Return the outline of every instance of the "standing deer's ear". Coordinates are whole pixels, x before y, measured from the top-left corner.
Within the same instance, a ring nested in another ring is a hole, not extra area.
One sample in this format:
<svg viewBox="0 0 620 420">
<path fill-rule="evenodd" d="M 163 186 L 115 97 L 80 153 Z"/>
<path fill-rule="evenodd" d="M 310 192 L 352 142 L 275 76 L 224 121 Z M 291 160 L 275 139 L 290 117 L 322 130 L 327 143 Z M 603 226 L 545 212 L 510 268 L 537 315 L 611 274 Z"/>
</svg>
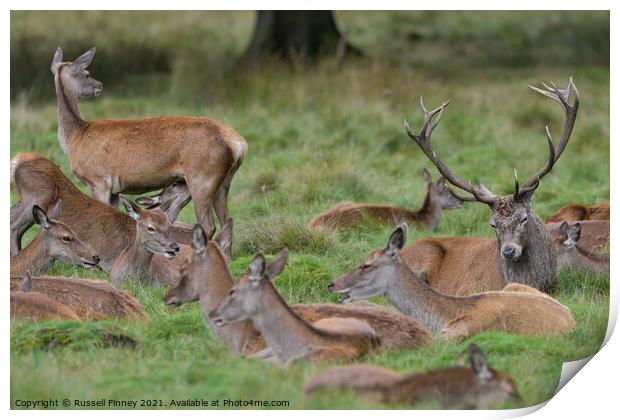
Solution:
<svg viewBox="0 0 620 420">
<path fill-rule="evenodd" d="M 259 285 L 263 280 L 266 268 L 265 258 L 264 258 L 263 254 L 259 253 L 254 258 L 250 264 L 249 269 L 249 276 L 248 280 L 250 285 L 255 286 Z"/>
<path fill-rule="evenodd" d="M 472 344 L 469 349 L 469 353 L 471 368 L 476 374 L 480 380 L 485 381 L 492 379 L 493 375 L 488 365 L 486 357 L 484 353 L 480 349 L 476 344 Z"/>
<path fill-rule="evenodd" d="M 57 71 L 59 66 L 63 61 L 63 53 L 60 47 L 58 47 L 54 55 L 53 60 L 51 66 L 51 71 L 54 75 Z"/>
<path fill-rule="evenodd" d="M 72 72 L 77 73 L 81 71 L 86 69 L 91 63 L 94 57 L 96 49 L 95 46 L 84 53 L 72 62 L 70 66 Z"/>
<path fill-rule="evenodd" d="M 51 210 L 49 212 L 49 216 L 47 216 L 51 219 L 56 220 L 60 219 L 62 212 L 61 213 L 62 206 L 61 198 L 55 204 Z"/>
<path fill-rule="evenodd" d="M 141 210 L 139 206 L 135 203 L 121 195 L 122 196 L 119 196 L 126 210 L 128 215 L 137 221 L 140 220 L 140 216 Z"/>
<path fill-rule="evenodd" d="M 32 282 L 31 275 L 30 271 L 27 271 L 23 277 L 19 290 L 22 292 L 30 292 L 32 287 Z"/>
<path fill-rule="evenodd" d="M 281 274 L 285 267 L 288 261 L 289 253 L 287 248 L 284 248 L 274 257 L 272 261 L 266 269 L 266 273 L 268 278 L 272 280 L 276 277 Z"/>
<path fill-rule="evenodd" d="M 406 223 L 402 223 L 391 235 L 388 242 L 386 249 L 387 255 L 392 257 L 398 254 L 403 247 L 406 242 L 407 236 L 408 227 Z"/>
<path fill-rule="evenodd" d="M 194 226 L 192 230 L 192 243 L 195 249 L 198 254 L 204 254 L 207 250 L 208 241 L 205 233 L 201 225 L 197 223 Z"/>
<path fill-rule="evenodd" d="M 424 186 L 427 187 L 433 182 L 432 180 L 432 176 L 429 171 L 425 168 L 423 168 L 422 173 L 423 178 L 424 182 Z"/>
<path fill-rule="evenodd" d="M 34 222 L 39 225 L 44 229 L 48 229 L 50 227 L 50 223 L 47 215 L 46 214 L 39 206 L 35 205 L 32 210 Z"/>
</svg>

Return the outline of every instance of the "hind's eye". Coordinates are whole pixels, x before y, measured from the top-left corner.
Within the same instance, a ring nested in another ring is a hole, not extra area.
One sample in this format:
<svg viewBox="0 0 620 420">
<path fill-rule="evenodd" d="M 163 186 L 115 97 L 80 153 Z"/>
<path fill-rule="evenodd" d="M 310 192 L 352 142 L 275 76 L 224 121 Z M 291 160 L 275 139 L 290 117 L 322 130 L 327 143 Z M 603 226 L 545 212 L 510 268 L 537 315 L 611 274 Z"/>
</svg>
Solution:
<svg viewBox="0 0 620 420">
<path fill-rule="evenodd" d="M 229 296 L 233 296 L 235 292 L 234 290 L 230 290 L 228 294 Z"/>
<path fill-rule="evenodd" d="M 65 242 L 70 242 L 72 240 L 70 236 L 63 236 L 62 239 Z"/>
<path fill-rule="evenodd" d="M 155 230 L 152 226 L 148 226 L 147 228 L 148 232 L 153 233 L 155 232 Z"/>
<path fill-rule="evenodd" d="M 369 264 L 365 264 L 361 267 L 362 271 L 367 271 L 371 269 L 373 267 Z"/>
</svg>

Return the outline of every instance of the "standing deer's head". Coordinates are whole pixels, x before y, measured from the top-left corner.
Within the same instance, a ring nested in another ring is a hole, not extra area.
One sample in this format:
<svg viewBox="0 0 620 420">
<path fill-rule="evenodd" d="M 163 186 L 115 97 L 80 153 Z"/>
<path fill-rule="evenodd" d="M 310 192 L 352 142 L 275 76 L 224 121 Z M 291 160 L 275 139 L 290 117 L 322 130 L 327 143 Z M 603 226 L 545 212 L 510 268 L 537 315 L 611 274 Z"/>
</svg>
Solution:
<svg viewBox="0 0 620 420">
<path fill-rule="evenodd" d="M 100 81 L 93 79 L 87 69 L 94 57 L 96 49 L 93 47 L 80 56 L 72 62 L 63 62 L 63 53 L 61 49 L 57 47 L 51 66 L 51 71 L 54 76 L 60 79 L 61 85 L 69 89 L 76 98 L 87 98 L 99 96 L 103 90 L 103 85 Z"/>
<path fill-rule="evenodd" d="M 33 219 L 41 228 L 42 238 L 49 253 L 52 257 L 71 264 L 80 265 L 85 268 L 91 269 L 99 265 L 100 259 L 90 247 L 79 239 L 75 232 L 69 228 L 66 224 L 58 220 L 60 216 L 60 209 L 61 203 L 59 199 L 48 215 L 36 204 L 33 208 Z"/>
<path fill-rule="evenodd" d="M 506 260 L 516 260 L 520 257 L 532 238 L 530 225 L 536 221 L 540 222 L 531 209 L 532 198 L 541 178 L 550 172 L 564 150 L 569 140 L 575 121 L 579 105 L 579 97 L 578 92 L 571 78 L 566 89 L 558 89 L 553 83 L 549 85 L 543 84 L 543 88 L 537 88 L 530 86 L 533 90 L 546 96 L 559 103 L 565 113 L 565 123 L 558 146 L 554 146 L 548 126 L 546 130 L 547 139 L 549 150 L 549 158 L 544 166 L 540 169 L 520 187 L 515 173 L 514 193 L 507 196 L 497 196 L 482 184 L 476 187 L 469 181 L 465 181 L 452 172 L 446 164 L 441 161 L 433 149 L 431 143 L 431 135 L 449 102 L 445 102 L 438 108 L 428 112 L 421 98 L 421 105 L 424 116 L 424 123 L 420 133 L 414 133 L 405 120 L 405 129 L 410 138 L 413 139 L 446 180 L 456 187 L 471 195 L 463 196 L 451 190 L 451 194 L 463 201 L 477 201 L 489 205 L 492 211 L 491 226 L 496 232 L 500 257 Z M 572 95 L 573 103 L 569 103 Z"/>
<path fill-rule="evenodd" d="M 169 259 L 174 258 L 180 250 L 179 245 L 174 241 L 171 231 L 171 224 L 168 217 L 164 211 L 158 208 L 154 208 L 150 210 L 141 209 L 136 203 L 122 196 L 120 196 L 128 215 L 136 221 L 136 238 L 143 247 L 154 254 L 162 254 Z"/>
<path fill-rule="evenodd" d="M 224 250 L 231 248 L 232 238 L 233 219 L 229 218 L 213 241 L 209 240 L 200 224 L 196 224 L 192 230 L 192 246 L 193 252 L 183 266 L 180 277 L 164 298 L 164 304 L 171 306 L 177 306 L 198 300 L 202 293 L 210 293 L 209 287 L 215 277 L 221 274 L 221 270 L 228 270 L 226 265 L 229 261 Z"/>
<path fill-rule="evenodd" d="M 218 307 L 209 314 L 215 325 L 220 327 L 228 324 L 243 321 L 265 310 L 268 310 L 269 303 L 263 298 L 268 294 L 266 289 L 274 287 L 270 282 L 282 272 L 288 260 L 288 250 L 284 249 L 277 254 L 268 266 L 262 254 L 257 254 L 254 258 L 249 267 L 249 273 L 243 277 L 231 288 L 227 297 Z"/>
</svg>

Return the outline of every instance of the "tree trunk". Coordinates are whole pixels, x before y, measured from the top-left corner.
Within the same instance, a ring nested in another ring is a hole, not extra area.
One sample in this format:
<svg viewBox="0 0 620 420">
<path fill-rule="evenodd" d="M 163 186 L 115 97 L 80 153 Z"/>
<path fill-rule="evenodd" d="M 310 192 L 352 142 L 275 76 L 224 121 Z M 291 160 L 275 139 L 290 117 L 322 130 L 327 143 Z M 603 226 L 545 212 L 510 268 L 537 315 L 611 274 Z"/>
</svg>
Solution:
<svg viewBox="0 0 620 420">
<path fill-rule="evenodd" d="M 266 59 L 273 58 L 283 59 L 288 61 L 292 59 L 304 62 L 312 61 L 321 55 L 328 56 L 341 56 L 353 52 L 358 54 L 357 50 L 348 45 L 336 26 L 332 11 L 258 11 L 253 37 L 244 57 L 250 64 L 257 65 Z"/>
</svg>

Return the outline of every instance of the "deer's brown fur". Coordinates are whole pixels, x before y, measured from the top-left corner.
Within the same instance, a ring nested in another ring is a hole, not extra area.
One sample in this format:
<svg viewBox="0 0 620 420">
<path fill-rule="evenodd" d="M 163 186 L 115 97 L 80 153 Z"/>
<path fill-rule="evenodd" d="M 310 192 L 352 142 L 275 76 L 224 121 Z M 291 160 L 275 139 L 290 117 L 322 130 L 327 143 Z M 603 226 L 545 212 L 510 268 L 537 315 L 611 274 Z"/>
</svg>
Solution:
<svg viewBox="0 0 620 420">
<path fill-rule="evenodd" d="M 592 206 L 580 204 L 569 204 L 562 207 L 554 213 L 547 219 L 547 223 L 554 223 L 583 221 L 594 220 L 610 220 L 610 204 L 600 204 Z"/>
<path fill-rule="evenodd" d="M 136 299 L 127 293 L 115 288 L 108 283 L 101 281 L 77 279 L 53 276 L 32 277 L 32 291 L 46 296 L 72 309 L 81 320 L 123 319 L 146 319 L 146 315 L 142 306 Z M 11 292 L 18 291 L 22 279 L 16 278 L 11 278 Z"/>
<path fill-rule="evenodd" d="M 26 273 L 21 281 L 18 289 L 10 292 L 10 313 L 11 319 L 18 319 L 34 321 L 53 320 L 80 320 L 79 316 L 69 307 L 41 293 L 31 291 L 31 278 L 30 273 Z"/>
<path fill-rule="evenodd" d="M 581 224 L 586 222 L 578 222 L 570 224 L 564 221 L 559 228 L 559 234 L 555 238 L 556 253 L 558 257 L 558 270 L 567 267 L 574 270 L 587 272 L 599 275 L 604 274 L 609 274 L 610 264 L 610 257 L 609 253 L 598 253 L 586 250 L 580 247 Z"/>
</svg>

